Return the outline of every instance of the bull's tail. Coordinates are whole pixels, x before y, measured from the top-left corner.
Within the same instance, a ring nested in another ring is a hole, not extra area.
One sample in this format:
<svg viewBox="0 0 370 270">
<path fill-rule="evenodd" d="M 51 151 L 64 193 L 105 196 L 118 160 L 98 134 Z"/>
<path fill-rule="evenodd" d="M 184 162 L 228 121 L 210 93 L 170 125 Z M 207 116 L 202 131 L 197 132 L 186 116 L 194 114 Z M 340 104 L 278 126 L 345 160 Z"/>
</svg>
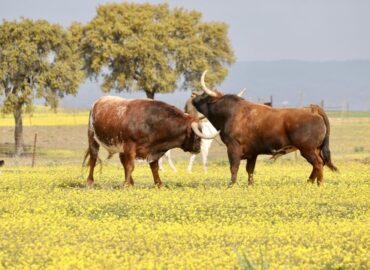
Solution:
<svg viewBox="0 0 370 270">
<path fill-rule="evenodd" d="M 87 150 L 86 150 L 82 164 L 82 168 L 83 167 L 90 165 L 91 159 L 91 155 L 97 156 L 96 157 L 97 162 L 100 164 L 100 170 L 102 170 L 102 162 L 98 155 L 99 145 L 95 140 L 94 137 L 94 130 L 92 124 L 91 111 L 90 113 L 89 119 L 88 136 L 88 143 L 89 145 Z M 88 161 L 88 162 L 85 161 L 89 160 Z"/>
<path fill-rule="evenodd" d="M 88 166 L 88 165 L 90 162 L 90 152 L 88 148 L 85 153 L 84 158 L 82 163 L 82 167 Z M 88 159 L 89 157 L 89 160 L 87 164 L 86 161 Z"/>
<path fill-rule="evenodd" d="M 329 120 L 326 114 L 322 108 L 320 106 L 316 105 L 311 105 L 311 108 L 315 111 L 323 118 L 326 128 L 326 133 L 323 142 L 321 146 L 321 152 L 324 163 L 324 165 L 328 166 L 332 171 L 338 171 L 338 169 L 333 163 L 331 159 L 331 154 L 329 146 L 330 126 Z"/>
<path fill-rule="evenodd" d="M 90 149 L 87 149 L 85 153 L 84 158 L 82 163 L 82 167 L 86 167 L 90 165 Z M 99 163 L 100 167 L 100 174 L 102 171 L 103 164 L 102 161 L 99 157 L 98 155 L 97 159 L 97 163 Z M 85 161 L 89 160 L 88 161 L 88 162 Z"/>
</svg>

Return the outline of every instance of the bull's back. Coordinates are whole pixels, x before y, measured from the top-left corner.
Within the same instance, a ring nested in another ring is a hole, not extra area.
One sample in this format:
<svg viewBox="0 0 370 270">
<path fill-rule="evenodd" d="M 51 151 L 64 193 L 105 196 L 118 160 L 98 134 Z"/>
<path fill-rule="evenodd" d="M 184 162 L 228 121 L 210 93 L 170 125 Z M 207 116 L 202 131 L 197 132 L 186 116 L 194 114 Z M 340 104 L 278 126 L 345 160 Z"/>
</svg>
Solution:
<svg viewBox="0 0 370 270">
<path fill-rule="evenodd" d="M 91 113 L 90 120 L 90 124 L 98 133 L 100 130 L 104 130 L 112 132 L 117 128 L 121 128 L 122 121 L 124 120 L 127 114 L 127 110 L 129 103 L 130 105 L 131 100 L 124 99 L 119 97 L 106 96 L 97 100 L 93 106 Z"/>
<path fill-rule="evenodd" d="M 236 134 L 231 135 L 243 146 L 244 152 L 249 152 L 268 153 L 273 149 L 278 149 L 288 145 L 318 147 L 322 142 L 324 138 L 326 130 L 323 118 L 317 113 L 301 108 L 289 108 L 285 109 L 274 108 L 249 102 L 246 102 L 241 104 L 234 116 L 234 120 L 232 123 L 233 128 L 229 128 Z"/>
<path fill-rule="evenodd" d="M 187 120 L 183 112 L 176 108 L 163 102 L 146 99 L 125 99 L 118 97 L 113 97 L 107 96 L 99 99 L 93 106 L 91 114 L 90 125 L 95 134 L 96 140 L 106 146 L 114 146 L 118 145 L 120 147 L 130 139 L 140 144 L 150 144 L 156 141 L 164 141 L 172 136 L 177 136 L 178 133 L 184 132 L 185 124 Z"/>
</svg>

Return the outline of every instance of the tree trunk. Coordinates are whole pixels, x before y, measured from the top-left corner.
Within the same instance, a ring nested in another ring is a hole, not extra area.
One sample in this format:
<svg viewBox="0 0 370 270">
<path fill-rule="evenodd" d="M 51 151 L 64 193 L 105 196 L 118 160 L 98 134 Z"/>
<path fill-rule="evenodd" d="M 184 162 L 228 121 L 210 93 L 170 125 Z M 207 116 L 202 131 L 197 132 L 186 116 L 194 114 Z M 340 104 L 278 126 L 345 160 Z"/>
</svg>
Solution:
<svg viewBox="0 0 370 270">
<path fill-rule="evenodd" d="M 147 98 L 152 99 L 154 99 L 155 93 L 156 92 L 153 92 L 145 91 Z"/>
<path fill-rule="evenodd" d="M 17 104 L 14 110 L 15 128 L 14 134 L 15 142 L 15 156 L 21 156 L 24 152 L 23 130 L 22 115 L 22 106 Z"/>
</svg>

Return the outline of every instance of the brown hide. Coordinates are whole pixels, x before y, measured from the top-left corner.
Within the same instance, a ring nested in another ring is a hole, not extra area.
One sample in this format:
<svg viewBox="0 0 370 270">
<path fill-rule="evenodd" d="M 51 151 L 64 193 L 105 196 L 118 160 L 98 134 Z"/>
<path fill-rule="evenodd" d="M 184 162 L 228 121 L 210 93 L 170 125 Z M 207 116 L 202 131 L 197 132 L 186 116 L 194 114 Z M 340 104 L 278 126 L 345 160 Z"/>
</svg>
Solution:
<svg viewBox="0 0 370 270">
<path fill-rule="evenodd" d="M 314 105 L 304 108 L 288 108 L 280 109 L 274 108 L 261 104 L 252 103 L 234 95 L 224 95 L 218 91 L 214 97 L 209 96 L 205 93 L 197 96 L 193 99 L 193 104 L 199 112 L 205 115 L 216 129 L 221 131 L 220 135 L 222 140 L 226 144 L 230 163 L 231 177 L 231 185 L 235 183 L 240 162 L 241 159 L 247 159 L 247 166 L 248 180 L 249 184 L 253 184 L 253 174 L 257 156 L 261 154 L 272 154 L 274 159 L 280 156 L 298 149 L 306 160 L 313 165 L 313 169 L 308 181 L 314 182 L 316 178 L 319 185 L 323 180 L 323 165 L 327 164 L 331 170 L 337 170 L 331 161 L 329 146 L 329 132 L 330 128 L 328 119 L 321 107 Z"/>
<path fill-rule="evenodd" d="M 191 128 L 191 123 L 198 120 L 197 118 L 186 114 L 175 107 L 162 102 L 148 99 L 139 99 L 129 100 L 118 97 L 112 97 L 108 96 L 101 98 L 94 104 L 90 114 L 88 137 L 89 137 L 89 148 L 86 156 L 90 156 L 90 173 L 87 181 L 90 186 L 94 182 L 93 173 L 97 158 L 99 146 L 103 146 L 110 154 L 119 153 L 121 162 L 125 170 L 125 184 L 130 185 L 134 184 L 131 175 L 134 168 L 134 159 L 146 159 L 150 164 L 152 171 L 155 184 L 160 187 L 161 183 L 158 173 L 158 160 L 164 153 L 170 149 L 178 147 L 186 151 L 200 153 L 200 138 L 194 134 Z"/>
<path fill-rule="evenodd" d="M 289 145 L 298 146 L 302 148 L 318 148 L 322 143 L 326 133 L 326 128 L 323 118 L 318 114 L 314 114 L 302 109 L 277 109 L 262 105 L 251 103 L 245 101 L 239 103 L 235 108 L 234 117 L 230 120 L 228 128 L 228 135 L 239 142 L 242 147 L 243 158 L 260 154 L 272 154 L 276 151 Z"/>
</svg>

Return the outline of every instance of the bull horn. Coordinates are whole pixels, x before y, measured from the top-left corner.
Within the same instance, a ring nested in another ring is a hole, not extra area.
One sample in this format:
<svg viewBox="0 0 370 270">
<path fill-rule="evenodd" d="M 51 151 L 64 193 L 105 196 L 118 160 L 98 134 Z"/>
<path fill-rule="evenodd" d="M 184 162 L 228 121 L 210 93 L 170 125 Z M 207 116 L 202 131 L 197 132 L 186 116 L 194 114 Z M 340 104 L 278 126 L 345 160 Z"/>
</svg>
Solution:
<svg viewBox="0 0 370 270">
<path fill-rule="evenodd" d="M 203 139 L 213 139 L 220 133 L 218 132 L 215 134 L 208 136 L 203 134 L 199 129 L 199 123 L 197 122 L 192 122 L 191 125 L 192 130 L 193 130 L 196 135 Z"/>
<path fill-rule="evenodd" d="M 243 88 L 237 95 L 237 96 L 242 97 L 244 93 L 246 90 L 246 88 Z"/>
<path fill-rule="evenodd" d="M 217 94 L 213 91 L 207 88 L 204 81 L 205 76 L 208 70 L 205 70 L 202 75 L 201 78 L 201 84 L 204 91 L 205 92 L 210 96 L 217 97 Z"/>
</svg>

